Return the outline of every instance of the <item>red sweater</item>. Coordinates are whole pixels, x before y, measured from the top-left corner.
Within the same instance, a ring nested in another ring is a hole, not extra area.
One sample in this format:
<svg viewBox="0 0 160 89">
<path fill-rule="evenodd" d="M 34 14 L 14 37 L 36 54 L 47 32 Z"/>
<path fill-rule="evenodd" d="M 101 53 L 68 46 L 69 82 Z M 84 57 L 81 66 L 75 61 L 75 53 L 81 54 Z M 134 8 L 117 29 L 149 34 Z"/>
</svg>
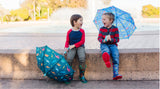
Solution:
<svg viewBox="0 0 160 89">
<path fill-rule="evenodd" d="M 76 48 L 83 46 L 84 46 L 85 40 L 85 33 L 83 29 L 81 29 L 78 31 L 73 31 L 71 28 L 67 33 L 65 45 L 65 48 L 68 48 L 70 44 L 71 45 L 75 45 Z"/>
<path fill-rule="evenodd" d="M 114 44 L 118 46 L 117 44 L 119 41 L 119 33 L 118 28 L 112 25 L 110 28 L 105 27 L 101 27 L 99 31 L 98 40 L 100 43 L 103 43 L 103 41 L 105 38 L 105 36 L 110 34 L 111 38 L 111 41 L 108 41 L 104 44 Z"/>
</svg>

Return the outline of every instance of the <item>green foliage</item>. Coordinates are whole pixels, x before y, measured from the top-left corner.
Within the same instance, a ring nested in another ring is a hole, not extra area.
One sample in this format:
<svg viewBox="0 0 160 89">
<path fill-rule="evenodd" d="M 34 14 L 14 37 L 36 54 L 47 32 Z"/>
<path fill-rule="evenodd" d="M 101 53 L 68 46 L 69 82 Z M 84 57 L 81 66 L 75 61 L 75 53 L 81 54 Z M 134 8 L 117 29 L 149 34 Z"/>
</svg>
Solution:
<svg viewBox="0 0 160 89">
<path fill-rule="evenodd" d="M 50 3 L 48 3 L 49 6 L 54 9 L 54 10 L 62 7 L 67 7 L 76 8 L 83 7 L 81 8 L 86 8 L 87 6 L 87 0 L 61 0 L 63 1 L 59 0 L 49 0 Z"/>
<path fill-rule="evenodd" d="M 142 16 L 145 17 L 152 17 L 150 18 L 160 17 L 159 14 L 160 7 L 155 7 L 151 5 L 145 5 L 144 7 L 143 5 L 142 12 Z"/>
<path fill-rule="evenodd" d="M 10 22 L 11 20 L 11 15 L 7 15 L 3 17 L 3 21 L 6 22 Z"/>
<path fill-rule="evenodd" d="M 21 9 L 11 10 L 10 12 L 12 19 L 12 21 L 21 21 L 22 20 L 23 21 L 28 18 L 29 14 L 29 13 L 28 9 L 24 8 L 19 8 Z"/>
<path fill-rule="evenodd" d="M 29 14 L 29 13 L 28 9 L 24 8 L 19 8 L 21 9 L 11 10 L 10 12 L 11 16 L 14 16 L 19 17 L 23 20 L 27 18 L 28 18 Z"/>
<path fill-rule="evenodd" d="M 109 5 L 111 1 L 112 0 L 103 0 L 103 1 L 105 5 Z"/>
<path fill-rule="evenodd" d="M 21 4 L 21 8 L 20 9 L 12 10 L 10 11 L 10 15 L 8 16 L 6 15 L 3 20 L 8 21 L 27 21 L 33 19 L 34 13 L 34 8 L 35 6 L 35 10 L 36 20 L 43 19 L 47 19 L 48 17 L 48 7 L 49 9 L 49 14 L 50 16 L 53 12 L 54 11 L 59 8 L 65 7 L 78 8 L 80 7 L 85 8 L 87 7 L 87 0 L 26 0 Z"/>
<path fill-rule="evenodd" d="M 45 19 L 49 18 L 46 16 L 42 16 L 40 17 L 36 17 L 36 20 Z"/>
<path fill-rule="evenodd" d="M 48 9 L 46 8 L 41 8 L 41 12 L 40 10 L 41 14 L 41 16 L 47 16 L 48 13 Z"/>
</svg>

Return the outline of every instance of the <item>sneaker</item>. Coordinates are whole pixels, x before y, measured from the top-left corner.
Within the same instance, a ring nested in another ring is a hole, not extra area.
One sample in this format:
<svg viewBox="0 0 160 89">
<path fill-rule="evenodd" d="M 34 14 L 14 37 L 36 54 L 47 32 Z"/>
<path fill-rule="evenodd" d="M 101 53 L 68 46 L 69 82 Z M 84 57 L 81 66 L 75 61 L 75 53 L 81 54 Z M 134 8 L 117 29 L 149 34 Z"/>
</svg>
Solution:
<svg viewBox="0 0 160 89">
<path fill-rule="evenodd" d="M 117 76 L 113 78 L 113 80 L 117 80 L 122 79 L 122 75 L 120 75 L 118 74 Z"/>
</svg>

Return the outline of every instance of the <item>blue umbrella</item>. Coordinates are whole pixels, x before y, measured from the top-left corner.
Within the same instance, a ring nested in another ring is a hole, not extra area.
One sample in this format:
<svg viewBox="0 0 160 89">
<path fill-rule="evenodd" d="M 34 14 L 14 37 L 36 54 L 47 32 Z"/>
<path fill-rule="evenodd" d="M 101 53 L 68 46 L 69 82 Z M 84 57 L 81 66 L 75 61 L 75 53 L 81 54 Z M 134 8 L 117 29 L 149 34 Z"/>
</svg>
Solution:
<svg viewBox="0 0 160 89">
<path fill-rule="evenodd" d="M 114 20 L 113 25 L 117 27 L 119 31 L 119 38 L 122 39 L 129 39 L 129 38 L 133 33 L 135 31 L 136 27 L 134 23 L 134 21 L 130 14 L 129 13 L 124 11 L 120 9 L 115 7 L 116 6 L 111 6 L 111 7 L 100 9 L 98 9 L 95 17 L 93 21 L 97 28 L 98 29 L 99 29 L 104 26 L 102 22 L 102 17 L 103 13 L 109 12 L 114 14 L 115 16 L 115 22 Z"/>
<path fill-rule="evenodd" d="M 43 72 L 44 76 L 48 76 L 48 77 L 57 81 L 64 82 L 68 82 L 72 80 L 73 80 L 74 71 L 70 65 L 68 64 L 63 55 L 61 55 L 52 49 L 47 46 L 42 46 L 44 47 L 36 47 L 36 52 L 37 64 L 40 70 Z"/>
</svg>

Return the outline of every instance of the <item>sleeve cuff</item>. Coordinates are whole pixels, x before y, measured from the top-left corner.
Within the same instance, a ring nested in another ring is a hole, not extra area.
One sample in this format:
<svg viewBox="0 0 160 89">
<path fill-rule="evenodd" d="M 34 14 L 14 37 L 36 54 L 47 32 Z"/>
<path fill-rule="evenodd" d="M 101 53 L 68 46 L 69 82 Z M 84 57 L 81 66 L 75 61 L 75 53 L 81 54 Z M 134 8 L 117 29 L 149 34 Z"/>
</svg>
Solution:
<svg viewBox="0 0 160 89">
<path fill-rule="evenodd" d="M 78 49 L 78 45 L 76 44 L 74 44 L 76 49 L 77 47 Z"/>
<path fill-rule="evenodd" d="M 111 42 L 114 42 L 114 40 L 115 39 L 111 38 Z"/>
</svg>

